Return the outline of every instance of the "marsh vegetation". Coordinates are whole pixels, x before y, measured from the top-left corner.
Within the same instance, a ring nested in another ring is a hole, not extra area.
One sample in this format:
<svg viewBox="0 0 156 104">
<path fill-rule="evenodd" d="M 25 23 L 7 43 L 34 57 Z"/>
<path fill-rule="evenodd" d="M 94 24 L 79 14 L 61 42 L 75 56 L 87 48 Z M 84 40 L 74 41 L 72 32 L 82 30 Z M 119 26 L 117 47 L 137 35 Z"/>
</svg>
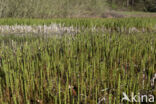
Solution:
<svg viewBox="0 0 156 104">
<path fill-rule="evenodd" d="M 156 30 L 155 32 L 156 24 L 156 18 L 126 18 L 124 19 L 54 19 L 50 20 L 32 19 L 1 19 L 0 22 L 1 26 L 0 27 L 5 25 L 14 27 L 18 25 L 27 26 L 49 26 L 53 23 L 68 27 L 72 26 L 74 29 L 78 29 L 79 31 L 73 34 L 66 32 L 61 35 L 46 35 L 42 32 L 41 35 L 34 34 L 30 32 L 26 32 L 25 35 L 19 35 L 12 33 L 7 35 L 1 32 L 0 39 L 0 103 L 5 104 L 75 104 L 131 104 L 128 102 L 123 102 L 122 99 L 123 95 L 121 94 L 125 91 L 129 96 L 131 92 L 142 95 L 145 94 L 151 94 L 156 96 L 156 91 L 155 84 L 153 80 L 156 73 Z M 129 32 L 133 28 L 137 29 L 137 31 Z"/>
</svg>

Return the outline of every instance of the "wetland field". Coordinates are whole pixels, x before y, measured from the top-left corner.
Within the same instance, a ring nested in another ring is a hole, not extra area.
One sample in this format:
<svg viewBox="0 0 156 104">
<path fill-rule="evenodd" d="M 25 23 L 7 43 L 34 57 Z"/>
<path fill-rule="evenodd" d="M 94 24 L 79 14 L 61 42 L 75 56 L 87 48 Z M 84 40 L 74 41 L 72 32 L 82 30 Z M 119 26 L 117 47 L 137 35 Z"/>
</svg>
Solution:
<svg viewBox="0 0 156 104">
<path fill-rule="evenodd" d="M 0 19 L 0 104 L 144 104 L 155 104 L 156 100 L 156 18 L 141 17 L 135 18 L 108 18 L 107 19 L 97 18 L 91 19 L 87 18 L 57 19 L 20 19 L 14 18 Z M 125 95 L 129 97 L 129 100 L 122 99 Z M 134 100 L 132 95 L 136 95 L 137 96 Z"/>
</svg>

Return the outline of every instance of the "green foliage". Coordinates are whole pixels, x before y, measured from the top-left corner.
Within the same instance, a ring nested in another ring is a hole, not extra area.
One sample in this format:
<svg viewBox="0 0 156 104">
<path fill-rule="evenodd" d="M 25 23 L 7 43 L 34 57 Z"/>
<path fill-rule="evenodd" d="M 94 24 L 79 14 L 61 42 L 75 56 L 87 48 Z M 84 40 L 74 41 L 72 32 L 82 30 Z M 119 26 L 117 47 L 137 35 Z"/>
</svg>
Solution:
<svg viewBox="0 0 156 104">
<path fill-rule="evenodd" d="M 83 15 L 84 13 L 86 14 L 90 14 L 94 13 L 98 14 L 97 11 L 99 12 L 103 12 L 107 7 L 106 8 L 106 4 L 105 0 L 68 0 L 0 0 L 0 17 L 24 17 L 39 18 L 43 18 L 60 17 L 69 17 Z"/>
<path fill-rule="evenodd" d="M 0 18 L 9 17 L 36 18 L 48 18 L 67 17 L 98 17 L 100 16 L 107 11 L 111 9 L 115 9 L 113 10 L 120 9 L 124 8 L 125 11 L 125 7 L 126 8 L 133 10 L 149 11 L 154 12 L 155 10 L 156 4 L 155 0 L 0 0 Z"/>
<path fill-rule="evenodd" d="M 145 11 L 152 12 L 156 12 L 156 1 L 154 0 L 107 0 L 110 5 L 112 8 L 113 9 L 120 9 L 125 8 L 125 7 L 130 9 L 133 10 Z"/>
<path fill-rule="evenodd" d="M 0 56 L 2 60 L 2 65 L 0 68 L 4 75 L 0 79 L 0 84 L 1 98 L 0 103 L 37 103 L 41 102 L 45 104 L 64 104 L 65 102 L 69 104 L 73 104 L 77 103 L 84 102 L 91 104 L 97 103 L 102 96 L 108 97 L 107 101 L 111 102 L 115 104 L 121 100 L 120 97 L 122 94 L 122 92 L 137 92 L 143 90 L 151 89 L 150 84 L 150 79 L 146 79 L 147 83 L 144 85 L 144 89 L 142 83 L 139 81 L 142 81 L 142 73 L 145 68 L 146 74 L 150 78 L 155 72 L 155 51 L 152 49 L 155 49 L 156 39 L 155 34 L 135 34 L 129 35 L 116 33 L 112 34 L 94 33 L 88 32 L 86 33 L 82 33 L 75 36 L 66 35 L 60 38 L 54 36 L 50 38 L 48 38 L 29 36 L 20 37 L 14 36 L 8 38 L 0 36 Z M 76 95 L 73 93 L 73 89 L 69 90 L 69 86 L 77 87 Z M 136 80 L 134 79 L 139 78 Z"/>
<path fill-rule="evenodd" d="M 84 29 L 89 28 L 95 27 L 96 28 L 100 28 L 104 29 L 105 28 L 109 30 L 120 31 L 135 27 L 135 28 L 140 29 L 144 28 L 147 29 L 151 30 L 155 28 L 156 20 L 155 18 L 123 18 L 113 19 L 115 18 L 107 19 L 100 19 L 102 18 L 97 19 L 79 18 L 74 18 L 68 19 L 70 18 L 62 19 L 27 19 L 7 18 L 9 19 L 4 18 L 2 19 L 0 19 L 0 25 L 49 25 L 54 23 L 63 25 L 64 26 L 73 26 L 75 27 Z"/>
<path fill-rule="evenodd" d="M 155 89 L 151 85 L 151 78 L 156 72 L 156 68 L 155 64 L 156 60 L 156 36 L 154 32 L 142 33 L 144 32 L 131 34 L 121 32 L 113 31 L 107 34 L 107 33 L 99 31 L 91 31 L 87 28 L 94 26 L 100 27 L 105 26 L 103 27 L 114 29 L 118 27 L 123 28 L 127 28 L 136 26 L 138 28 L 146 27 L 150 29 L 155 24 L 155 19 L 138 19 L 134 18 L 130 19 L 125 19 L 76 19 L 39 20 L 23 19 L 24 20 L 14 19 L 4 19 L 0 20 L 0 24 L 7 24 L 11 25 L 18 24 L 30 25 L 49 24 L 52 22 L 61 23 L 68 26 L 76 26 L 84 28 L 86 30 L 75 35 L 67 34 L 60 36 L 51 36 L 45 37 L 45 34 L 39 36 L 37 35 L 29 34 L 21 36 L 13 35 L 8 35 L 0 36 L 0 103 L 19 104 L 23 103 L 26 104 L 81 104 L 91 104 L 104 103 L 116 104 L 121 103 L 122 92 L 129 94 L 132 92 L 149 93 L 154 94 Z M 144 74 L 146 78 L 142 78 Z"/>
</svg>

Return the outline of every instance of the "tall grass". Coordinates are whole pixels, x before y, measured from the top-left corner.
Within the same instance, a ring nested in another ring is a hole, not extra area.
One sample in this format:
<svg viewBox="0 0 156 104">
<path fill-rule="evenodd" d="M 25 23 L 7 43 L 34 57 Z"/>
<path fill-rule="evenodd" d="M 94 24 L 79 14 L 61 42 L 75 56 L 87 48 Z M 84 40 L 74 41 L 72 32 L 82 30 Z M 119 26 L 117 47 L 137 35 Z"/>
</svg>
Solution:
<svg viewBox="0 0 156 104">
<path fill-rule="evenodd" d="M 156 30 L 156 19 L 154 18 L 129 18 L 111 19 L 100 19 L 102 18 L 97 19 L 81 18 L 74 18 L 68 19 L 70 18 L 62 19 L 30 19 L 26 19 L 8 18 L 2 18 L 4 19 L 0 19 L 0 25 L 50 25 L 54 23 L 57 24 L 61 24 L 63 26 L 72 26 L 76 28 L 84 30 L 89 29 L 93 29 L 97 30 L 99 29 L 113 31 L 121 32 L 126 31 L 132 28 L 144 30 L 144 31 L 147 30 L 149 31 Z"/>
<path fill-rule="evenodd" d="M 142 33 L 128 35 L 115 33 L 111 34 L 106 34 L 99 32 L 94 33 L 89 31 L 87 32 L 78 34 L 74 36 L 69 35 L 65 35 L 60 38 L 54 36 L 47 38 L 35 36 L 18 36 L 14 35 L 10 36 L 0 36 L 0 103 L 19 104 L 23 103 L 28 104 L 32 103 L 47 104 L 98 104 L 99 102 L 103 103 L 116 104 L 122 102 L 121 100 L 122 92 L 126 92 L 128 95 L 132 92 L 139 93 L 137 92 L 143 93 L 148 91 L 153 89 L 150 84 L 150 81 L 152 77 L 156 72 L 155 64 L 156 35 L 153 33 L 144 34 Z M 146 78 L 143 80 L 143 72 Z M 145 81 L 144 88 L 142 81 Z"/>
</svg>

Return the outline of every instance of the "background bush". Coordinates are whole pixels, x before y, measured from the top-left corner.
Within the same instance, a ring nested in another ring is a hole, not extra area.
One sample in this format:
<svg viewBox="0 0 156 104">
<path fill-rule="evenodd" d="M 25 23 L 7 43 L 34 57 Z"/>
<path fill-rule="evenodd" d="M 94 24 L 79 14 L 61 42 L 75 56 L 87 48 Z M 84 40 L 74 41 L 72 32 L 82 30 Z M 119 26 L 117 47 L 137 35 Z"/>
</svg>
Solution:
<svg viewBox="0 0 156 104">
<path fill-rule="evenodd" d="M 39 18 L 64 17 L 96 17 L 100 16 L 107 11 L 114 9 L 115 10 L 133 10 L 146 11 L 155 12 L 156 10 L 156 1 L 154 0 L 0 0 L 0 17 L 24 17 Z"/>
<path fill-rule="evenodd" d="M 85 14 L 91 15 L 92 14 L 93 16 L 95 12 L 97 14 L 104 11 L 106 7 L 106 3 L 105 0 L 68 0 L 0 0 L 0 17 L 35 17 L 40 17 L 44 18 L 49 17 L 66 17 L 77 16 Z"/>
</svg>

